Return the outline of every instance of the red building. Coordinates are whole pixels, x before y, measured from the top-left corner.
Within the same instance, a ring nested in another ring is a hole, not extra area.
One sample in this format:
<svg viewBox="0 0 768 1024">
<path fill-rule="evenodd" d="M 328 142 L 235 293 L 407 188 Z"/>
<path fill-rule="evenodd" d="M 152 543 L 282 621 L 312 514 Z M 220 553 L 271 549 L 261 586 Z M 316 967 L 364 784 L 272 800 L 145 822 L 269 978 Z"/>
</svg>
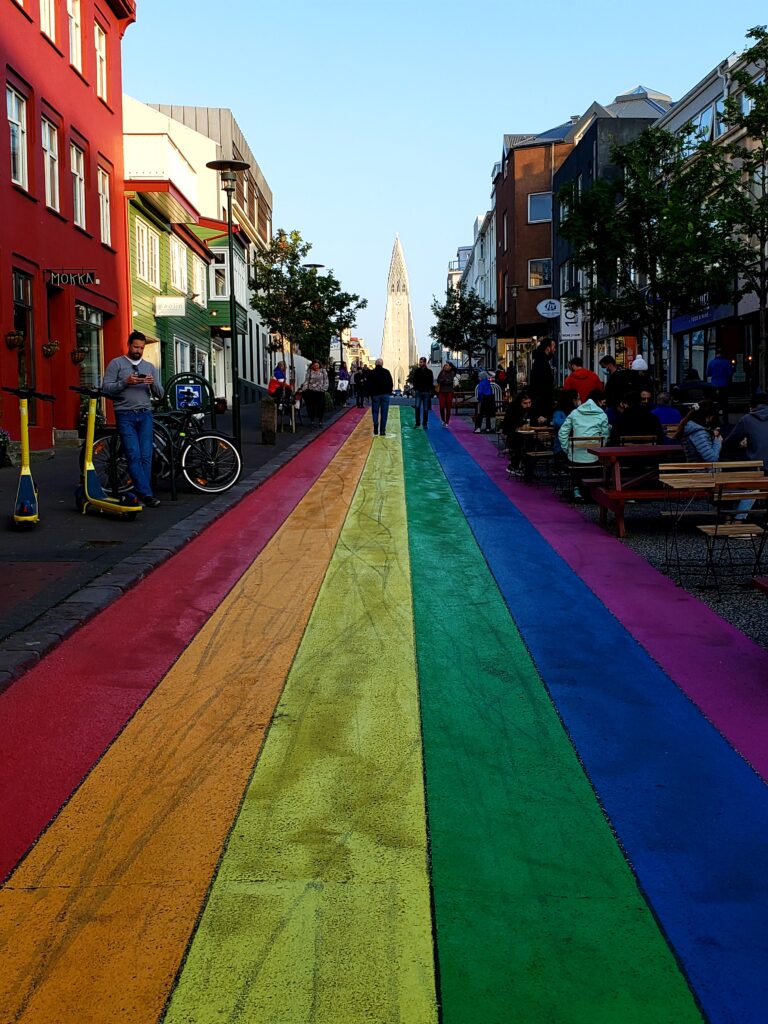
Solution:
<svg viewBox="0 0 768 1024">
<path fill-rule="evenodd" d="M 5 79 L 6 127 L 0 134 L 0 384 L 8 386 L 30 385 L 56 395 L 56 404 L 34 402 L 30 412 L 30 446 L 39 450 L 52 446 L 54 428 L 71 430 L 77 427 L 80 402 L 68 385 L 99 381 L 104 363 L 122 351 L 130 320 L 123 171 L 121 40 L 136 14 L 135 0 L 0 0 L 0 61 Z M 18 438 L 18 413 L 16 399 L 2 392 L 1 424 Z"/>
</svg>

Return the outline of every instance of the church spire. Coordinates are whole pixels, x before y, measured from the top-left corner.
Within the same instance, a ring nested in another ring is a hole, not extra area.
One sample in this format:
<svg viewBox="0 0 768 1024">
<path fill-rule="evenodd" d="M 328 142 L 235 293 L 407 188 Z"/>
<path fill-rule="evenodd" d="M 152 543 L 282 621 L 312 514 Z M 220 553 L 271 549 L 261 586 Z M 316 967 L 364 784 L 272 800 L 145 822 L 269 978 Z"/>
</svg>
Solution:
<svg viewBox="0 0 768 1024">
<path fill-rule="evenodd" d="M 391 258 L 387 286 L 387 301 L 382 342 L 382 356 L 385 366 L 391 371 L 395 388 L 403 388 L 410 368 L 418 359 L 416 341 L 411 307 L 409 282 L 405 260 L 399 235 L 396 235 Z"/>
</svg>

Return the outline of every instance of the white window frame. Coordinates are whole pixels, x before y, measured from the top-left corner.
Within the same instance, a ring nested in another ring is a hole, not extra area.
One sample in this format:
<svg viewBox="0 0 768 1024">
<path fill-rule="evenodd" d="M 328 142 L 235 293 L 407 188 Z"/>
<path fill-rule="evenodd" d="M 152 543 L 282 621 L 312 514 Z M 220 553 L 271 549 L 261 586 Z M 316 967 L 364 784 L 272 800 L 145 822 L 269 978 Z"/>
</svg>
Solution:
<svg viewBox="0 0 768 1024">
<path fill-rule="evenodd" d="M 96 92 L 98 97 L 106 102 L 108 97 L 107 54 L 107 34 L 97 20 L 94 24 L 94 37 L 96 68 Z"/>
<path fill-rule="evenodd" d="M 188 290 L 187 248 L 179 238 L 175 235 L 171 234 L 169 240 L 170 262 L 170 282 L 171 286 L 186 294 Z"/>
<path fill-rule="evenodd" d="M 9 127 L 11 164 L 10 175 L 13 183 L 25 189 L 28 189 L 28 164 L 26 114 L 27 102 L 25 97 L 10 85 L 6 89 L 6 104 Z M 14 169 L 14 135 L 17 140 L 18 167 Z"/>
<path fill-rule="evenodd" d="M 56 42 L 56 0 L 40 0 L 40 24 L 41 32 L 47 36 L 52 42 Z"/>
<path fill-rule="evenodd" d="M 111 245 L 111 207 L 110 184 L 110 174 L 102 167 L 98 167 L 97 173 L 100 219 L 100 236 L 102 244 Z"/>
<path fill-rule="evenodd" d="M 552 283 L 552 257 L 540 257 L 528 260 L 528 286 L 529 290 L 551 289 Z M 549 283 L 537 284 L 532 284 L 531 265 L 534 263 L 543 263 L 548 261 L 550 268 L 550 279 Z"/>
<path fill-rule="evenodd" d="M 81 11 L 81 0 L 67 0 L 68 30 L 69 36 L 70 64 L 79 71 L 82 71 L 82 34 Z"/>
<path fill-rule="evenodd" d="M 46 207 L 60 211 L 59 166 L 59 152 L 58 129 L 51 121 L 44 117 L 41 120 L 41 143 L 43 154 L 45 193 Z"/>
<path fill-rule="evenodd" d="M 85 178 L 85 151 L 74 143 L 70 143 L 70 173 L 72 185 L 73 215 L 73 223 L 82 229 L 86 229 L 86 201 Z"/>
<path fill-rule="evenodd" d="M 148 282 L 150 286 L 159 291 L 160 289 L 160 234 L 147 226 L 148 256 Z"/>
<path fill-rule="evenodd" d="M 528 193 L 528 223 L 532 224 L 539 223 L 550 223 L 552 220 L 552 191 L 546 192 Z M 549 196 L 549 215 L 544 218 L 532 218 L 531 213 L 531 199 L 540 196 Z"/>
<path fill-rule="evenodd" d="M 175 373 L 190 372 L 192 364 L 192 346 L 188 341 L 174 336 Z"/>
<path fill-rule="evenodd" d="M 230 281 L 228 252 L 225 250 L 214 250 L 213 256 L 213 260 L 209 268 L 209 294 L 212 301 L 221 301 L 229 299 L 230 289 Z M 216 271 L 224 271 L 224 291 L 217 291 L 216 284 Z"/>
<path fill-rule="evenodd" d="M 137 218 L 135 225 L 135 272 L 138 279 L 148 283 L 148 243 L 147 234 L 148 228 L 145 222 Z"/>
<path fill-rule="evenodd" d="M 192 258 L 192 280 L 193 300 L 198 306 L 205 307 L 207 304 L 207 283 L 206 264 L 197 256 L 193 253 Z"/>
</svg>

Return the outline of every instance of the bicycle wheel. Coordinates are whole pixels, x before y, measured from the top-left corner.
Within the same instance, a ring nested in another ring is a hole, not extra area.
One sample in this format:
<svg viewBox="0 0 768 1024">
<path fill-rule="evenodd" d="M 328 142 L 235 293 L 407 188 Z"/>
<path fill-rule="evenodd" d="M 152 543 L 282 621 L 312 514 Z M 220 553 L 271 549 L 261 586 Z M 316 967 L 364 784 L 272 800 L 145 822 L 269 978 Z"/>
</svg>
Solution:
<svg viewBox="0 0 768 1024">
<path fill-rule="evenodd" d="M 181 466 L 184 476 L 193 488 L 206 493 L 215 493 L 225 491 L 236 483 L 239 478 L 242 466 L 239 454 L 231 441 L 221 435 L 203 434 L 190 440 L 182 451 Z"/>
<path fill-rule="evenodd" d="M 130 490 L 132 482 L 124 452 L 117 433 L 109 433 L 94 439 L 93 454 L 93 464 L 100 483 L 105 492 L 116 497 Z M 85 447 L 83 446 L 80 453 L 80 467 L 82 472 L 84 468 Z M 115 481 L 112 480 L 113 451 L 115 454 Z"/>
</svg>

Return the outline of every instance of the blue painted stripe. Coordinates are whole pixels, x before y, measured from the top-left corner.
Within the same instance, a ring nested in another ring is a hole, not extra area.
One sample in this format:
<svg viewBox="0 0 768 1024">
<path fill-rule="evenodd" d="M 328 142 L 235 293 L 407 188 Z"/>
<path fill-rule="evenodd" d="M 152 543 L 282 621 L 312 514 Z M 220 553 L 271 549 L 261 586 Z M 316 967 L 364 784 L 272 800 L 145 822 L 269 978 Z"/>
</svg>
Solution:
<svg viewBox="0 0 768 1024">
<path fill-rule="evenodd" d="M 549 545 L 447 431 L 430 430 L 429 435 L 448 479 L 554 701 L 626 855 L 706 1014 L 714 1024 L 764 1024 L 768 1019 L 768 788 Z"/>
</svg>

